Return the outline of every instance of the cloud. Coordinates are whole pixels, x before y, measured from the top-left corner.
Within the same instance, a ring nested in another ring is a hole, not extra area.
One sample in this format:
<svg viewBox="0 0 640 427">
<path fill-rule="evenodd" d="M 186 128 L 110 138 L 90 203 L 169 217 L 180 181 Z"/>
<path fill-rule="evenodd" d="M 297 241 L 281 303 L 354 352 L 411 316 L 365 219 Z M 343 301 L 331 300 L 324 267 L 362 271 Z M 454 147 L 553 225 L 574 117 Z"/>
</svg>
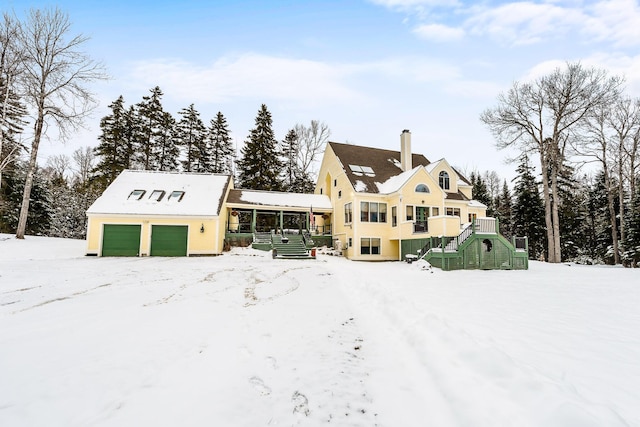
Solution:
<svg viewBox="0 0 640 427">
<path fill-rule="evenodd" d="M 463 35 L 488 36 L 500 43 L 513 46 L 530 45 L 564 37 L 581 38 L 585 42 L 592 41 L 613 43 L 615 47 L 636 46 L 640 44 L 640 6 L 636 0 L 614 0 L 584 1 L 563 0 L 541 1 L 521 1 L 493 4 L 489 2 L 465 4 L 455 0 L 371 0 L 376 4 L 417 16 L 417 23 L 412 31 L 416 36 L 431 41 L 446 41 L 459 40 Z"/>
<path fill-rule="evenodd" d="M 480 35 L 487 35 L 501 42 L 512 45 L 524 45 L 537 43 L 549 38 L 570 33 L 583 25 L 589 18 L 582 10 L 564 7 L 556 4 L 525 2 L 515 2 L 506 4 L 493 8 L 478 10 L 465 22 L 465 26 L 471 34 Z"/>
<path fill-rule="evenodd" d="M 421 38 L 424 39 L 437 42 L 445 42 L 459 40 L 464 38 L 465 33 L 463 29 L 448 26 L 440 24 L 423 24 L 415 28 L 413 32 Z"/>
<path fill-rule="evenodd" d="M 221 102 L 233 98 L 265 98 L 304 102 L 311 100 L 332 101 L 337 102 L 363 99 L 363 95 L 348 87 L 345 80 L 351 72 L 348 67 L 327 64 L 313 60 L 285 58 L 249 53 L 241 55 L 224 57 L 210 64 L 196 64 L 179 60 L 149 60 L 134 64 L 130 76 L 131 84 L 146 89 L 156 86 L 172 88 L 172 92 L 189 102 Z"/>
</svg>

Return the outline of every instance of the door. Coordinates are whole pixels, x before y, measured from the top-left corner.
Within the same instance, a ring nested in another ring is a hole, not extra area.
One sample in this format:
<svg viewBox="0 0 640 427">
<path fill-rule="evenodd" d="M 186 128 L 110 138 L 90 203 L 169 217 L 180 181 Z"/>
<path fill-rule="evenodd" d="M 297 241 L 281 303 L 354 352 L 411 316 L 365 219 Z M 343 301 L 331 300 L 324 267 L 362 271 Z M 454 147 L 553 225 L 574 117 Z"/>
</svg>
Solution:
<svg viewBox="0 0 640 427">
<path fill-rule="evenodd" d="M 416 206 L 416 215 L 415 232 L 428 232 L 428 225 L 429 207 L 421 206 Z"/>
<path fill-rule="evenodd" d="M 151 241 L 150 256 L 187 256 L 188 226 L 151 225 Z"/>
<path fill-rule="evenodd" d="M 101 256 L 138 256 L 140 248 L 141 225 L 117 224 L 104 224 L 103 229 L 102 251 Z"/>
</svg>

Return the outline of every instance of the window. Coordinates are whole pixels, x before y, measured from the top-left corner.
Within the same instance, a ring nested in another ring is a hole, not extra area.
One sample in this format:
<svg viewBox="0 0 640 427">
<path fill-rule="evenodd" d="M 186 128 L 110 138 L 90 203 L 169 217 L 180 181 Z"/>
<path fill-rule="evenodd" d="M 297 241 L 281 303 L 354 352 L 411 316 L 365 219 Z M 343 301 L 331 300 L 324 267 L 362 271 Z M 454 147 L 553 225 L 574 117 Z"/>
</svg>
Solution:
<svg viewBox="0 0 640 427">
<path fill-rule="evenodd" d="M 477 217 L 477 214 L 475 213 L 469 213 L 468 216 L 468 222 L 472 223 L 473 222 L 474 222 Z"/>
<path fill-rule="evenodd" d="M 361 202 L 360 213 L 360 218 L 362 222 L 386 222 L 387 208 L 386 203 L 368 202 Z"/>
<path fill-rule="evenodd" d="M 352 239 L 350 236 L 348 239 L 348 247 L 352 247 L 353 243 Z"/>
<path fill-rule="evenodd" d="M 361 238 L 361 247 L 360 253 L 364 255 L 376 255 L 380 254 L 380 238 Z"/>
<path fill-rule="evenodd" d="M 408 221 L 412 221 L 413 219 L 413 206 L 409 205 L 407 205 L 406 208 L 406 220 Z"/>
<path fill-rule="evenodd" d="M 438 216 L 439 214 L 439 207 L 434 207 L 430 208 L 432 209 L 432 216 Z"/>
<path fill-rule="evenodd" d="M 170 195 L 168 196 L 167 200 L 169 201 L 173 201 L 180 202 L 184 196 L 185 192 L 183 191 L 172 191 Z"/>
<path fill-rule="evenodd" d="M 351 223 L 352 221 L 352 203 L 348 203 L 344 205 L 345 224 Z"/>
<path fill-rule="evenodd" d="M 429 188 L 424 184 L 418 184 L 415 189 L 415 192 L 428 193 L 430 193 Z"/>
<path fill-rule="evenodd" d="M 340 189 L 338 192 L 338 198 L 341 198 L 341 193 L 342 193 Z"/>
<path fill-rule="evenodd" d="M 143 197 L 146 192 L 145 190 L 133 190 L 130 194 L 127 199 L 130 200 L 139 200 Z"/>
<path fill-rule="evenodd" d="M 460 216 L 460 210 L 459 208 L 455 208 L 447 207 L 446 210 L 446 215 L 449 216 Z"/>
<path fill-rule="evenodd" d="M 337 187 L 337 179 L 334 179 L 334 187 Z"/>
<path fill-rule="evenodd" d="M 365 175 L 370 177 L 374 177 L 376 175 L 375 174 L 372 168 L 367 166 L 353 165 L 349 165 L 349 167 L 353 173 L 357 176 L 361 176 Z"/>
<path fill-rule="evenodd" d="M 392 206 L 391 217 L 392 215 L 391 221 L 392 219 L 392 227 L 396 227 L 397 225 L 397 206 Z"/>
<path fill-rule="evenodd" d="M 154 190 L 149 197 L 150 200 L 159 201 L 161 201 L 165 194 L 165 191 L 163 190 Z"/>
<path fill-rule="evenodd" d="M 320 188 L 320 194 L 323 194 L 323 188 Z"/>
<path fill-rule="evenodd" d="M 441 171 L 439 174 L 439 185 L 442 189 L 446 190 L 450 189 L 450 185 L 449 174 L 445 171 Z"/>
</svg>

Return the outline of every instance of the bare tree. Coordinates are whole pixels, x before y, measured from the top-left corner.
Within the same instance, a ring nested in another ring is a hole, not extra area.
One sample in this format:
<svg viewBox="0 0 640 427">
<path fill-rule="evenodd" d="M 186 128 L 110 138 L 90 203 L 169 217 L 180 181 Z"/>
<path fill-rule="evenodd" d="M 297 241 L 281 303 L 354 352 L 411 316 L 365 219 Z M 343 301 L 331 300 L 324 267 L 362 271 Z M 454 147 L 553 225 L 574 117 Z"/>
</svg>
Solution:
<svg viewBox="0 0 640 427">
<path fill-rule="evenodd" d="M 88 39 L 81 35 L 70 37 L 71 24 L 67 15 L 58 9 L 50 9 L 44 10 L 32 9 L 21 28 L 20 37 L 21 48 L 24 54 L 24 70 L 21 81 L 26 101 L 35 113 L 34 132 L 16 237 L 20 239 L 24 239 L 31 190 L 36 167 L 38 150 L 41 139 L 46 132 L 45 128 L 51 122 L 55 124 L 61 139 L 66 139 L 71 131 L 77 129 L 96 102 L 87 85 L 95 80 L 107 78 L 102 65 L 94 61 L 80 49 Z"/>
<path fill-rule="evenodd" d="M 617 77 L 609 77 L 605 70 L 594 68 L 585 68 L 579 63 L 568 63 L 564 69 L 558 68 L 551 73 L 536 80 L 532 83 L 515 83 L 507 93 L 498 95 L 498 107 L 485 110 L 480 118 L 490 129 L 495 137 L 499 148 L 518 146 L 523 153 L 535 152 L 539 154 L 545 205 L 545 219 L 548 243 L 548 262 L 561 262 L 561 250 L 558 206 L 559 206 L 558 176 L 568 157 L 567 148 L 576 128 L 593 108 L 599 105 L 609 103 L 621 84 L 623 80 Z"/>
<path fill-rule="evenodd" d="M 4 13 L 0 22 L 0 188 L 2 183 L 2 171 L 14 161 L 22 145 L 11 140 L 12 136 L 22 131 L 22 127 L 25 123 L 21 118 L 27 113 L 23 105 L 17 100 L 15 96 L 17 77 L 20 73 L 22 61 L 22 52 L 18 46 L 19 38 L 19 24 L 9 13 Z M 13 142 L 13 144 L 6 144 L 6 142 Z"/>
<path fill-rule="evenodd" d="M 46 167 L 50 175 L 49 179 L 54 180 L 58 182 L 66 182 L 67 176 L 71 169 L 71 161 L 68 155 L 62 154 L 52 155 L 47 158 Z"/>
<path fill-rule="evenodd" d="M 92 170 L 93 170 L 95 159 L 94 149 L 86 145 L 86 147 L 77 149 L 73 152 L 72 157 L 76 180 L 83 185 L 88 182 Z"/>
<path fill-rule="evenodd" d="M 316 120 L 311 120 L 309 127 L 298 123 L 295 127 L 294 131 L 298 139 L 297 148 L 297 157 L 298 167 L 301 173 L 315 180 L 317 161 L 324 151 L 325 146 L 331 133 L 327 124 Z"/>
</svg>

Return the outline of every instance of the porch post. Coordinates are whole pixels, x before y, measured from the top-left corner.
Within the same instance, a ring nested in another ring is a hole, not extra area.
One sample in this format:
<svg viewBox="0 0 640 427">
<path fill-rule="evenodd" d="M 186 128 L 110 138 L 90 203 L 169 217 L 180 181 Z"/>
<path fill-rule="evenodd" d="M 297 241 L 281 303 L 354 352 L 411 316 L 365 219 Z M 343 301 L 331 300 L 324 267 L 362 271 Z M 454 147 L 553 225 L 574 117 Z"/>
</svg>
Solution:
<svg viewBox="0 0 640 427">
<path fill-rule="evenodd" d="M 281 209 L 279 212 L 279 229 L 282 235 L 283 233 L 284 235 L 283 218 L 283 212 Z"/>
<path fill-rule="evenodd" d="M 256 232 L 256 224 L 257 214 L 256 209 L 253 209 L 252 212 L 251 228 L 251 232 L 254 233 Z"/>
</svg>

